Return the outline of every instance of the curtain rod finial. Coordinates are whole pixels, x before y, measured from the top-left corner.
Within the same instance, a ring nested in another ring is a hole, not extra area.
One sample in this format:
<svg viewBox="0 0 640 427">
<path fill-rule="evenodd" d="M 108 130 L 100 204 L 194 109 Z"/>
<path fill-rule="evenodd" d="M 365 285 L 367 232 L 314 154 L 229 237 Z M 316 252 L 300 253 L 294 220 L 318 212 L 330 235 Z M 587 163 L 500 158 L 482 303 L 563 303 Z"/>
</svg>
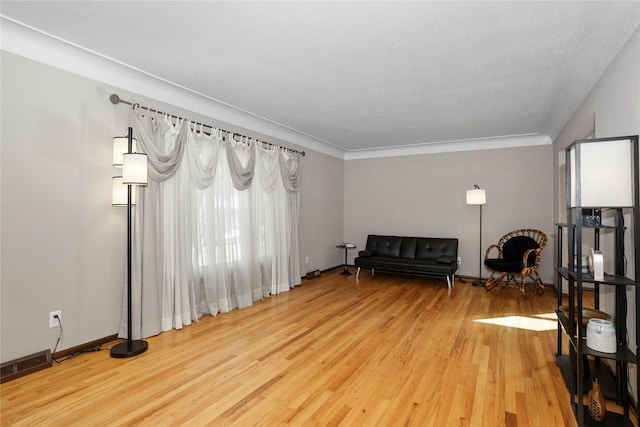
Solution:
<svg viewBox="0 0 640 427">
<path fill-rule="evenodd" d="M 109 98 L 112 103 L 114 104 L 118 104 L 120 101 L 120 99 L 118 95 L 116 94 L 111 94 Z"/>
</svg>

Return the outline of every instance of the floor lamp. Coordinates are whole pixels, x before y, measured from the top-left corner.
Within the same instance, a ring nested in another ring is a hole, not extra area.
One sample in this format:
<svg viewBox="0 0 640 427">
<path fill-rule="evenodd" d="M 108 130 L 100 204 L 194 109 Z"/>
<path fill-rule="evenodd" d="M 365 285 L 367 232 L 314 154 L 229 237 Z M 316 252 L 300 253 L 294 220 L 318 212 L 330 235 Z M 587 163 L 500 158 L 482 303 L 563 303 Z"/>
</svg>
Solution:
<svg viewBox="0 0 640 427">
<path fill-rule="evenodd" d="M 135 356 L 145 352 L 148 348 L 148 343 L 143 340 L 132 340 L 132 209 L 135 202 L 135 194 L 133 190 L 133 185 L 147 185 L 147 154 L 136 153 L 135 142 L 133 138 L 133 130 L 129 126 L 127 137 L 114 137 L 113 152 L 113 166 L 122 168 L 122 176 L 113 177 L 112 206 L 127 206 L 127 332 L 128 336 L 127 341 L 113 346 L 110 351 L 111 358 L 126 358 Z M 126 185 L 126 194 L 124 190 Z"/>
<path fill-rule="evenodd" d="M 474 189 L 466 191 L 466 205 L 478 205 L 480 209 L 479 246 L 479 273 L 478 280 L 472 282 L 472 285 L 477 286 L 483 286 L 486 284 L 482 280 L 481 274 L 482 268 L 482 206 L 486 204 L 486 192 L 484 189 L 480 189 L 478 185 L 474 185 Z"/>
</svg>

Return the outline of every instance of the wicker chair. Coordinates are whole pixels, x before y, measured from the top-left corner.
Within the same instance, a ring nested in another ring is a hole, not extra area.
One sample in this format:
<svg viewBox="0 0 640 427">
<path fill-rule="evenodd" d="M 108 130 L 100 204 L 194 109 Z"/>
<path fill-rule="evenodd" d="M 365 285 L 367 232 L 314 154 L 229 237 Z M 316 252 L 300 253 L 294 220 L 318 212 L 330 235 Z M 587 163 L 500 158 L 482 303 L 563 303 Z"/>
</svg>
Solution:
<svg viewBox="0 0 640 427">
<path fill-rule="evenodd" d="M 501 237 L 497 244 L 490 245 L 485 252 L 484 265 L 491 273 L 484 288 L 489 291 L 498 286 L 514 285 L 519 287 L 521 291 L 527 298 L 533 296 L 535 292 L 541 295 L 544 291 L 544 286 L 537 272 L 540 261 L 540 254 L 547 242 L 547 237 L 544 232 L 533 229 L 519 229 L 508 233 Z M 490 257 L 497 249 L 497 257 Z M 532 283 L 527 282 L 525 278 L 529 278 Z"/>
</svg>

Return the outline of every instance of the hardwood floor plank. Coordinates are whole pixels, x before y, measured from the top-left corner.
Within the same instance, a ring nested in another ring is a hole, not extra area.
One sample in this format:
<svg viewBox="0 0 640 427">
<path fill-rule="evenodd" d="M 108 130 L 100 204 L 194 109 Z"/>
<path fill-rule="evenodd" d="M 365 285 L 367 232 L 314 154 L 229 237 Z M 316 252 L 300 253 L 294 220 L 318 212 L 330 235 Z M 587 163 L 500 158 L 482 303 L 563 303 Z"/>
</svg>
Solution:
<svg viewBox="0 0 640 427">
<path fill-rule="evenodd" d="M 374 276 L 363 273 L 358 283 L 353 276 L 343 277 L 336 269 L 283 294 L 264 299 L 253 306 L 212 317 L 206 316 L 181 330 L 166 332 L 148 339 L 149 351 L 132 359 L 112 359 L 106 351 L 85 353 L 47 369 L 0 385 L 0 413 L 2 426 L 129 426 L 138 425 L 195 426 L 349 426 L 354 425 L 377 426 L 403 425 L 420 426 L 575 426 L 568 393 L 555 363 L 556 329 L 533 330 L 498 321 L 506 317 L 519 316 L 526 320 L 553 311 L 557 300 L 551 291 L 526 301 L 516 289 L 501 289 L 490 292 L 458 282 L 449 290 L 443 280 L 378 273 Z"/>
</svg>

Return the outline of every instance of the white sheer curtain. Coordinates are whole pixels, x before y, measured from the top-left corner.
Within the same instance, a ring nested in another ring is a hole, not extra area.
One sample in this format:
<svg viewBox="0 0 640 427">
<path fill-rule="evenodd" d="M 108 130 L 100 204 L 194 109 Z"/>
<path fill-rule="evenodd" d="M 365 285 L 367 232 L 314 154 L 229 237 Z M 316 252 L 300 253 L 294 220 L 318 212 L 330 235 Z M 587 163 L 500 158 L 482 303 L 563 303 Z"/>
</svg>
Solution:
<svg viewBox="0 0 640 427">
<path fill-rule="evenodd" d="M 179 329 L 207 313 L 214 314 L 248 306 L 268 295 L 287 291 L 300 283 L 298 240 L 299 210 L 300 154 L 274 147 L 263 148 L 261 144 L 245 137 L 239 142 L 229 138 L 224 142 L 221 132 L 215 129 L 208 135 L 188 121 L 173 123 L 165 116 L 144 115 L 141 109 L 135 109 L 131 116 L 139 150 L 148 154 L 149 185 L 140 188 L 135 209 L 132 291 L 132 337 L 137 340 L 174 328 Z M 127 336 L 125 300 L 119 336 Z"/>
</svg>

